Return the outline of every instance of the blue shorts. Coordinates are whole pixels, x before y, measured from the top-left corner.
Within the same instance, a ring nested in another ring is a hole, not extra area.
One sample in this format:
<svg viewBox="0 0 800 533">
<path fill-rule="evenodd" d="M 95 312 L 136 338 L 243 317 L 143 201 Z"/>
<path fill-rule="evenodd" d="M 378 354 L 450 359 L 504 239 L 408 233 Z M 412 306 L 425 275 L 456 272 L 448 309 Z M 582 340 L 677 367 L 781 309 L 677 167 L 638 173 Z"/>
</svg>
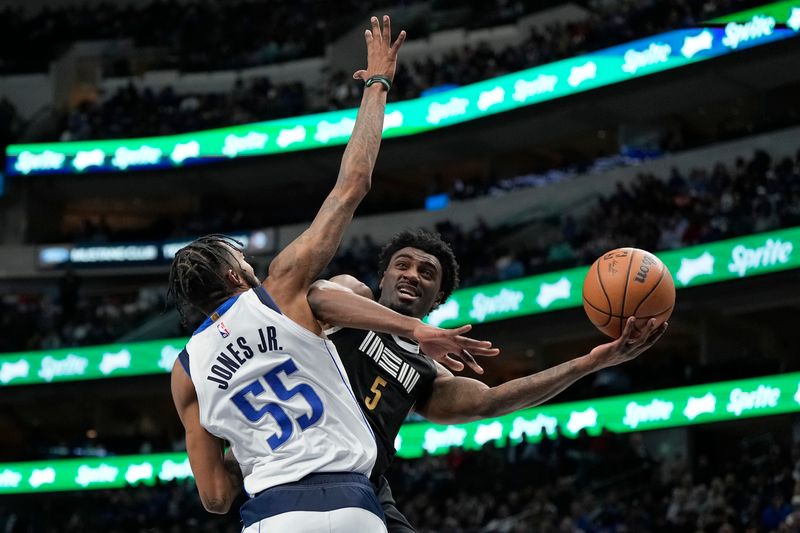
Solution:
<svg viewBox="0 0 800 533">
<path fill-rule="evenodd" d="M 240 512 L 246 533 L 262 530 L 272 532 L 289 531 L 296 533 L 307 531 L 328 531 L 332 533 L 357 531 L 374 532 L 386 531 L 384 513 L 372 485 L 366 476 L 353 473 L 321 473 L 310 475 L 296 482 L 276 486 L 263 491 L 242 505 Z"/>
</svg>

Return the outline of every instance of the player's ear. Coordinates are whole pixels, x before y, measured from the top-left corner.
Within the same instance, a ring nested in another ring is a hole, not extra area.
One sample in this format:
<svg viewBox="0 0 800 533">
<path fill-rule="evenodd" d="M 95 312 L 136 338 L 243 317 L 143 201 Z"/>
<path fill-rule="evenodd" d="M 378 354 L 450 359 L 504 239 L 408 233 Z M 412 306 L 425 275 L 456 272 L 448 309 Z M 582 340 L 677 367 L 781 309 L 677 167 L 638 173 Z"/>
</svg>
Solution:
<svg viewBox="0 0 800 533">
<path fill-rule="evenodd" d="M 228 283 L 234 286 L 240 286 L 241 280 L 237 272 L 232 269 L 228 269 L 225 274 L 225 278 Z"/>
</svg>

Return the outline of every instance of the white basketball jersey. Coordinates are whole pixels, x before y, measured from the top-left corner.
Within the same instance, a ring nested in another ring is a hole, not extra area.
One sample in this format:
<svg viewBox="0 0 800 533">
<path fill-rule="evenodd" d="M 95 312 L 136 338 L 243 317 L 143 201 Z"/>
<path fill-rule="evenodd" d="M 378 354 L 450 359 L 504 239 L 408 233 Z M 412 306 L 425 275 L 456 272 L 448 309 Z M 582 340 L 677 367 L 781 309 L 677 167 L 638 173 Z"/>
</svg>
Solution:
<svg viewBox="0 0 800 533">
<path fill-rule="evenodd" d="M 311 473 L 354 472 L 369 476 L 376 458 L 376 446 L 374 436 L 355 399 L 345 371 L 333 343 L 317 336 L 282 314 L 262 286 L 231 298 L 217 310 L 217 321 L 205 320 L 186 345 L 189 372 L 197 393 L 201 425 L 212 434 L 229 441 L 242 470 L 245 490 L 252 495 L 274 486 L 296 481 Z"/>
</svg>

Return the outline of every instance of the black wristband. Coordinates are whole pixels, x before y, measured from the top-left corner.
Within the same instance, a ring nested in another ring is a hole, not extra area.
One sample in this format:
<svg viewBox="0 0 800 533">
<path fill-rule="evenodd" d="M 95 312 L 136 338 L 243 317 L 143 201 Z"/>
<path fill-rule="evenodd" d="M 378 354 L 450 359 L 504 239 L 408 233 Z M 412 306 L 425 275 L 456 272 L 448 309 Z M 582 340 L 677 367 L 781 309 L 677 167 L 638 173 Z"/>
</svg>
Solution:
<svg viewBox="0 0 800 533">
<path fill-rule="evenodd" d="M 392 86 L 392 81 L 388 78 L 384 76 L 377 75 L 371 77 L 366 80 L 365 85 L 367 88 L 374 84 L 378 83 L 382 84 L 385 88 L 388 93 Z"/>
</svg>

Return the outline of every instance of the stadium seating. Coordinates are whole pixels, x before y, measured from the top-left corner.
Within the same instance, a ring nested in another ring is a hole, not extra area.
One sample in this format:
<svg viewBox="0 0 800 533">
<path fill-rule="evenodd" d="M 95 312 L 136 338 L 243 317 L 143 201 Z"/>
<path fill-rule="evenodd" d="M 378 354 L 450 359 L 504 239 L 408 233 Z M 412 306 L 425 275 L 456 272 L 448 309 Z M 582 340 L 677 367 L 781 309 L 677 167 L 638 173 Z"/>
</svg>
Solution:
<svg viewBox="0 0 800 533">
<path fill-rule="evenodd" d="M 461 267 L 462 288 L 591 263 L 601 252 L 632 242 L 652 251 L 668 250 L 781 228 L 800 225 L 800 152 L 795 157 L 773 161 L 765 151 L 757 152 L 749 160 L 741 156 L 733 166 L 719 164 L 686 172 L 674 169 L 669 176 L 640 175 L 630 187 L 619 184 L 613 193 L 596 201 L 584 215 L 537 219 L 522 226 L 490 225 L 480 219 L 472 227 L 444 220 L 434 226 L 453 247 Z M 0 351 L 66 347 L 111 342 L 127 330 L 163 310 L 163 299 L 157 289 L 137 290 L 118 296 L 104 296 L 99 299 L 80 295 L 65 314 L 59 297 L 31 294 L 7 295 L 3 302 L 6 312 L 0 326 Z M 344 246 L 327 270 L 329 275 L 350 273 L 377 289 L 375 263 L 382 244 L 367 236 L 355 238 Z M 111 242 L 120 240 L 109 229 L 89 225 L 79 240 L 83 242 Z M 539 236 L 535 241 L 511 238 L 516 233 L 532 232 Z M 193 227 L 196 234 L 220 230 L 218 226 Z M 139 238 L 156 238 L 161 229 L 157 226 L 154 233 Z"/>
</svg>

